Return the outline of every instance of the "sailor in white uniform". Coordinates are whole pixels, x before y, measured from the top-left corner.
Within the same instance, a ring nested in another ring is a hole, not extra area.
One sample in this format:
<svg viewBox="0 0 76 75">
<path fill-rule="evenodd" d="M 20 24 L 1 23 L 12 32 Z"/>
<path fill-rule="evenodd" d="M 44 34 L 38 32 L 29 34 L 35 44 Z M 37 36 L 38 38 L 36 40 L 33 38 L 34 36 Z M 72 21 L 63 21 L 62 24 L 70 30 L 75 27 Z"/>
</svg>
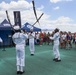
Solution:
<svg viewBox="0 0 76 75">
<path fill-rule="evenodd" d="M 25 42 L 28 37 L 29 36 L 25 33 L 21 33 L 20 28 L 19 30 L 19 26 L 15 26 L 14 28 L 16 32 L 15 33 L 12 38 L 13 38 L 13 42 L 15 43 L 16 47 L 16 52 L 17 66 L 17 74 L 23 74 L 24 72 L 23 68 L 25 65 Z"/>
<path fill-rule="evenodd" d="M 34 34 L 33 29 L 30 29 L 30 33 L 28 34 L 29 42 L 29 47 L 31 54 L 31 56 L 33 56 L 35 51 L 34 43 L 35 33 Z"/>
<path fill-rule="evenodd" d="M 60 39 L 59 29 L 56 28 L 54 31 L 54 33 L 53 37 L 50 37 L 51 40 L 54 40 L 53 52 L 55 56 L 55 59 L 54 57 L 53 61 L 60 62 L 61 61 L 60 57 L 59 48 L 59 37 Z"/>
</svg>

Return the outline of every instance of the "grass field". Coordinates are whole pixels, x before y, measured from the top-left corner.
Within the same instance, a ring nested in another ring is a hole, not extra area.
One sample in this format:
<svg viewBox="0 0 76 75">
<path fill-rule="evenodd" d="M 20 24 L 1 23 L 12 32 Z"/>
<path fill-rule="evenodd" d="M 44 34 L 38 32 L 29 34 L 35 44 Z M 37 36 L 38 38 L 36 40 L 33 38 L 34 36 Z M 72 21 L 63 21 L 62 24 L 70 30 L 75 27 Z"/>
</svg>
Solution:
<svg viewBox="0 0 76 75">
<path fill-rule="evenodd" d="M 61 59 L 63 61 L 59 62 L 54 62 L 52 59 L 54 58 L 52 49 L 52 45 L 48 46 L 50 45 L 37 46 L 36 44 L 35 48 L 36 52 L 35 50 L 35 54 L 34 56 L 30 56 L 29 46 L 26 46 L 26 50 L 25 51 L 26 55 L 25 64 L 26 65 L 25 68 L 25 73 L 22 75 L 76 75 L 76 49 L 73 48 L 69 50 L 60 49 Z M 0 75 L 17 75 L 16 72 L 16 56 L 15 47 L 10 47 L 12 48 L 5 48 L 6 51 L 2 51 L 4 50 L 0 49 Z"/>
</svg>

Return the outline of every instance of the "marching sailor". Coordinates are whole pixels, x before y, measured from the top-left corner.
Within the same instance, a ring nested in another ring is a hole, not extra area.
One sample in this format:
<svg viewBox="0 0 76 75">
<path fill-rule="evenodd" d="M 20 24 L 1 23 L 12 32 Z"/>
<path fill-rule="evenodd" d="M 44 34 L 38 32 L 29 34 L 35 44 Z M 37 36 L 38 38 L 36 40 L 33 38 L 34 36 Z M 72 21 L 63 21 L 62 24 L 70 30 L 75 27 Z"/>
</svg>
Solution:
<svg viewBox="0 0 76 75">
<path fill-rule="evenodd" d="M 29 47 L 31 54 L 31 56 L 33 56 L 35 51 L 34 42 L 35 35 L 32 28 L 31 27 L 30 32 L 28 35 L 29 41 Z"/>
<path fill-rule="evenodd" d="M 23 74 L 24 72 L 23 67 L 24 69 L 25 63 L 25 42 L 28 37 L 29 36 L 25 33 L 22 33 L 20 30 L 19 26 L 15 26 L 14 29 L 15 29 L 15 33 L 12 38 L 13 38 L 13 42 L 15 43 L 16 47 L 16 53 L 17 67 L 17 74 Z"/>
<path fill-rule="evenodd" d="M 60 62 L 61 61 L 60 57 L 59 48 L 59 40 L 60 36 L 59 33 L 59 29 L 56 28 L 54 31 L 53 37 L 50 37 L 51 40 L 54 40 L 53 52 L 55 56 L 55 59 L 54 57 L 53 61 Z"/>
</svg>

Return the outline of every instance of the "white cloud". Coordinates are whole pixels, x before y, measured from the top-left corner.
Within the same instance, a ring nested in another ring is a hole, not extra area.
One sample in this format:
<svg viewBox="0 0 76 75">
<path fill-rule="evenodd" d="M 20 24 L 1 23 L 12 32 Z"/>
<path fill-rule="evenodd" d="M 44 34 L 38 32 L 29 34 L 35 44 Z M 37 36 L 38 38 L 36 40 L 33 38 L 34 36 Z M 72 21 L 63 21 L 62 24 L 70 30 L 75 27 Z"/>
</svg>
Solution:
<svg viewBox="0 0 76 75">
<path fill-rule="evenodd" d="M 64 25 L 70 25 L 73 21 L 71 18 L 63 16 L 62 16 L 60 17 L 59 18 L 55 20 L 51 20 L 51 24 L 53 25 L 57 25 L 55 26 L 60 25 L 61 26 L 62 25 L 66 26 Z"/>
<path fill-rule="evenodd" d="M 61 8 L 58 6 L 53 8 L 55 10 L 59 10 Z"/>
<path fill-rule="evenodd" d="M 4 0 L 1 4 L 0 2 L 0 9 L 3 10 L 17 10 L 20 9 L 20 10 L 24 9 L 22 10 L 32 8 L 32 4 L 27 2 L 28 1 L 20 0 L 18 2 L 12 1 L 9 3 L 5 3 Z"/>
<path fill-rule="evenodd" d="M 74 1 L 72 0 L 50 0 L 51 3 L 56 3 L 66 1 L 64 2 Z"/>
<path fill-rule="evenodd" d="M 38 10 L 42 10 L 44 7 L 42 4 L 41 7 L 38 8 Z"/>
<path fill-rule="evenodd" d="M 62 1 L 60 0 L 50 0 L 51 3 L 56 3 Z"/>
<path fill-rule="evenodd" d="M 33 10 L 32 5 L 32 3 L 30 3 L 25 0 L 18 0 L 20 1 L 15 2 L 17 1 L 12 1 L 9 3 L 5 3 L 4 0 L 1 4 L 0 2 L 0 22 L 1 22 L 6 18 L 6 14 L 5 11 L 8 10 L 8 12 L 10 19 L 12 23 L 13 25 L 14 23 L 14 18 L 13 11 L 18 11 L 18 9 L 21 13 L 21 19 L 22 25 L 27 22 L 30 22 L 28 23 L 33 24 L 36 20 Z M 50 20 L 51 17 L 52 16 L 45 13 L 44 14 L 40 20 L 39 19 L 40 23 L 40 27 L 38 23 L 35 25 L 36 27 L 43 28 L 49 28 L 47 29 L 58 27 L 62 29 L 65 29 L 66 24 L 68 26 L 72 26 L 72 23 L 73 20 L 71 18 L 64 16 L 62 16 L 54 20 Z M 42 9 L 44 8 L 43 4 L 40 8 L 35 8 L 38 10 L 36 11 L 37 13 L 38 18 L 43 12 Z M 74 28 L 76 28 L 76 27 L 75 24 L 73 26 L 75 26 Z M 57 9 L 60 7 L 55 8 Z"/>
<path fill-rule="evenodd" d="M 74 1 L 72 0 L 64 0 L 67 1 Z"/>
<path fill-rule="evenodd" d="M 69 32 L 67 31 L 76 32 L 76 24 L 72 24 L 73 20 L 71 18 L 63 16 L 60 17 L 55 20 L 51 20 L 51 25 L 53 25 L 57 28 L 58 28 L 62 31 L 66 31 Z"/>
<path fill-rule="evenodd" d="M 76 24 L 68 24 L 64 25 L 57 25 L 56 27 L 60 29 L 60 31 L 68 31 L 66 32 L 71 31 L 72 33 L 75 32 L 76 32 Z"/>
<path fill-rule="evenodd" d="M 62 16 L 58 18 L 57 21 L 58 22 L 63 24 L 64 23 L 65 24 L 73 21 L 71 18 L 63 16 Z"/>
</svg>

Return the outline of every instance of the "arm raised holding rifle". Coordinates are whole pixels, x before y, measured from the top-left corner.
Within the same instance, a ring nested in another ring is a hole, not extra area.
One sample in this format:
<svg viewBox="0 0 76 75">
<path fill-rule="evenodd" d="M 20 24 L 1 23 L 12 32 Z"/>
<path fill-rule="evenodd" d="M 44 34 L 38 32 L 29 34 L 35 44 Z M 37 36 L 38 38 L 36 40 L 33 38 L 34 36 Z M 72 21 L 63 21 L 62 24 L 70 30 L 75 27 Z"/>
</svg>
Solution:
<svg viewBox="0 0 76 75">
<path fill-rule="evenodd" d="M 55 56 L 55 59 L 54 57 L 53 61 L 60 62 L 61 61 L 60 57 L 59 48 L 59 37 L 60 39 L 59 29 L 56 28 L 53 32 L 51 37 L 49 37 L 50 39 L 54 41 L 53 52 Z"/>
</svg>

